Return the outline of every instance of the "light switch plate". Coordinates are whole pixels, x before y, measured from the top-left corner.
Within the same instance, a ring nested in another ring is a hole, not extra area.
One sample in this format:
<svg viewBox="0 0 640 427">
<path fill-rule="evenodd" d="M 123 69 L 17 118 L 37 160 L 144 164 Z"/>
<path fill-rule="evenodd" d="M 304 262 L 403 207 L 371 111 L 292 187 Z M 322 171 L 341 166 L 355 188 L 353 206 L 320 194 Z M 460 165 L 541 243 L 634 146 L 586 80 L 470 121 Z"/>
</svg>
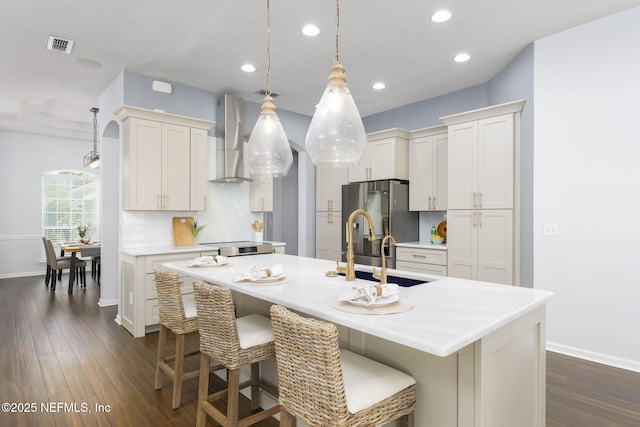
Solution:
<svg viewBox="0 0 640 427">
<path fill-rule="evenodd" d="M 544 228 L 543 235 L 546 236 L 550 236 L 555 237 L 559 235 L 558 224 L 544 224 Z"/>
</svg>

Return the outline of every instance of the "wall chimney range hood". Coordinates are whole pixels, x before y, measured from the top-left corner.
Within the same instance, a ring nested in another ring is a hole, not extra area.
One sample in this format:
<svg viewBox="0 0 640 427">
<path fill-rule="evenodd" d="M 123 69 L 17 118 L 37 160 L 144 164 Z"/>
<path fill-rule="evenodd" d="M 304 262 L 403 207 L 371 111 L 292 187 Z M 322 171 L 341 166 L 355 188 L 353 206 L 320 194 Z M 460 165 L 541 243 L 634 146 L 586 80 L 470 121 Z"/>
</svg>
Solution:
<svg viewBox="0 0 640 427">
<path fill-rule="evenodd" d="M 244 105 L 242 99 L 231 95 L 225 94 L 217 98 L 215 131 L 216 143 L 216 179 L 210 181 L 215 182 L 235 183 L 254 182 L 253 179 L 245 177 L 244 170 L 244 146 L 245 140 L 243 132 L 243 127 Z"/>
</svg>

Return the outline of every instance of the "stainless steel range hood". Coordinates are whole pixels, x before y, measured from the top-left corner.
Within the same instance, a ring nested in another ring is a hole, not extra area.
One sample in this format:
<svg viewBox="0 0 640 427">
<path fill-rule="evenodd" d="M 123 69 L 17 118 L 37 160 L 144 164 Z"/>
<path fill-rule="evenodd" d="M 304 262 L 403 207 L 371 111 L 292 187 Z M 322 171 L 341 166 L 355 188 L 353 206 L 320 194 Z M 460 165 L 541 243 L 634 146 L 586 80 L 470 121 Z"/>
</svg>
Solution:
<svg viewBox="0 0 640 427">
<path fill-rule="evenodd" d="M 237 183 L 252 182 L 255 180 L 245 177 L 244 172 L 244 141 L 243 124 L 244 108 L 243 99 L 226 94 L 217 98 L 216 121 L 215 133 L 216 141 L 216 179 L 210 181 L 215 182 Z"/>
</svg>

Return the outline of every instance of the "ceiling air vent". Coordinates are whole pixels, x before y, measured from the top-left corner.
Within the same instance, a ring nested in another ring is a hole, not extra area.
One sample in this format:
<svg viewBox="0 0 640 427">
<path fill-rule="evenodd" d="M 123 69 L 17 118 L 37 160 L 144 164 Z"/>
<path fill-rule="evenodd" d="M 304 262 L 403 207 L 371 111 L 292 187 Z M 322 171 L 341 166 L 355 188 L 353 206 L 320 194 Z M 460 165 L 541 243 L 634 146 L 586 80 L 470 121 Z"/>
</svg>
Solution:
<svg viewBox="0 0 640 427">
<path fill-rule="evenodd" d="M 73 46 L 73 41 L 54 36 L 49 36 L 47 48 L 49 50 L 57 51 L 65 53 L 70 54 Z"/>
</svg>

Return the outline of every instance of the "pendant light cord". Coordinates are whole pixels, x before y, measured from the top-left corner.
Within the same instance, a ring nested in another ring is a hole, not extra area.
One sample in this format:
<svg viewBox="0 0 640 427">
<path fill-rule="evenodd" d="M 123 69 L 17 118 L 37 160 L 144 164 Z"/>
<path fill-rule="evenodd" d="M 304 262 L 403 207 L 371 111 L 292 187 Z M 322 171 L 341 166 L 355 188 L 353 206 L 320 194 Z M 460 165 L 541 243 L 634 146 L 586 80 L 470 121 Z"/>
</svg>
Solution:
<svg viewBox="0 0 640 427">
<path fill-rule="evenodd" d="M 335 61 L 336 63 L 340 63 L 339 46 L 339 33 L 340 17 L 340 13 L 339 0 L 336 0 L 336 50 Z"/>
<path fill-rule="evenodd" d="M 271 96 L 270 85 L 270 55 L 271 57 L 270 48 L 271 21 L 270 0 L 267 0 L 267 56 L 266 79 L 266 83 L 265 96 Z"/>
</svg>

